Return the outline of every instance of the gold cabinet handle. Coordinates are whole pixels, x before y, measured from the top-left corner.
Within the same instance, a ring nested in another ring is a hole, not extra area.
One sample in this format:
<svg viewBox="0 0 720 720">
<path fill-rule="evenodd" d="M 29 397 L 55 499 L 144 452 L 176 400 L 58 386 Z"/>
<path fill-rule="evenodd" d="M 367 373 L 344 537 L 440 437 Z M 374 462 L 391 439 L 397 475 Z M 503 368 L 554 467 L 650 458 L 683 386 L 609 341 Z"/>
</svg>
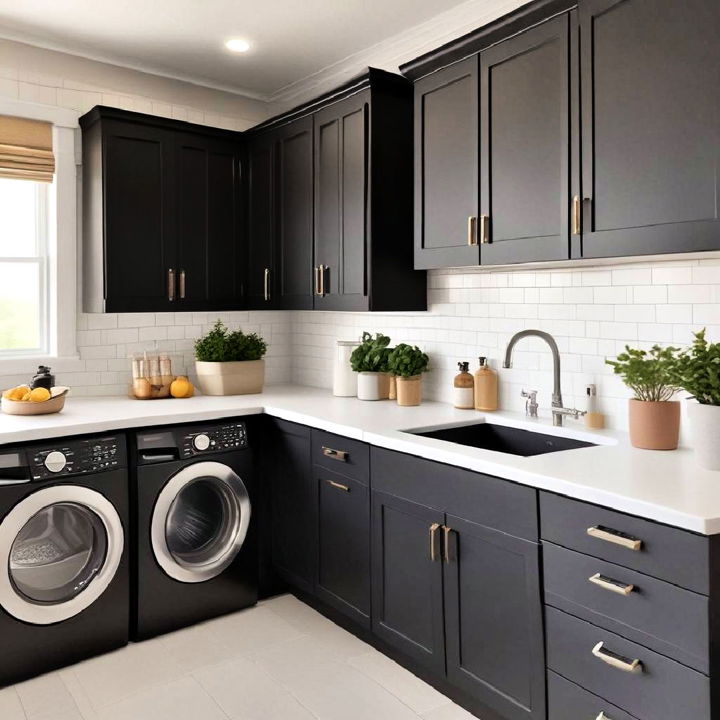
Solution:
<svg viewBox="0 0 720 720">
<path fill-rule="evenodd" d="M 429 530 L 430 556 L 432 562 L 438 561 L 440 554 L 440 538 L 439 531 L 441 526 L 437 522 L 431 524 Z"/>
<path fill-rule="evenodd" d="M 473 246 L 477 245 L 477 218 L 474 216 L 468 216 L 467 237 L 467 243 L 469 246 Z"/>
<path fill-rule="evenodd" d="M 327 483 L 331 486 L 337 489 L 341 490 L 345 492 L 350 492 L 350 487 L 346 485 L 330 480 L 327 480 Z"/>
<path fill-rule="evenodd" d="M 621 546 L 632 551 L 640 551 L 642 547 L 642 540 L 636 538 L 621 532 L 600 526 L 594 526 L 587 529 L 587 535 L 600 540 Z"/>
<path fill-rule="evenodd" d="M 185 299 L 186 293 L 186 274 L 183 268 L 179 274 L 179 293 L 180 299 Z"/>
<path fill-rule="evenodd" d="M 270 298 L 269 282 L 270 276 L 270 269 L 265 267 L 264 272 L 264 300 L 269 302 Z"/>
<path fill-rule="evenodd" d="M 489 216 L 484 214 L 480 216 L 480 240 L 482 244 L 490 244 L 491 241 L 489 235 Z"/>
<path fill-rule="evenodd" d="M 349 457 L 349 452 L 335 449 L 329 447 L 323 446 L 322 449 L 323 455 L 329 458 L 343 462 L 347 462 Z"/>
<path fill-rule="evenodd" d="M 443 526 L 443 559 L 446 564 L 448 564 L 452 561 L 450 541 L 451 539 L 452 528 L 447 526 Z"/>
<path fill-rule="evenodd" d="M 320 296 L 320 269 L 318 265 L 314 269 L 314 292 L 316 296 Z"/>
<path fill-rule="evenodd" d="M 169 268 L 167 275 L 167 283 L 168 301 L 173 302 L 175 299 L 175 281 L 174 272 L 173 268 Z"/>
<path fill-rule="evenodd" d="M 571 231 L 573 235 L 581 235 L 581 203 L 579 195 L 574 195 L 572 202 L 572 229 Z"/>
<path fill-rule="evenodd" d="M 325 287 L 325 273 L 327 266 L 321 265 L 319 266 L 320 286 L 320 294 L 323 298 L 326 294 Z"/>
<path fill-rule="evenodd" d="M 604 576 L 599 573 L 597 573 L 587 579 L 588 581 L 599 586 L 600 587 L 611 592 L 625 596 L 629 595 L 634 591 L 634 584 L 624 584 L 620 582 Z"/>
<path fill-rule="evenodd" d="M 604 648 L 604 642 L 600 641 L 592 650 L 592 654 L 605 663 L 617 669 L 630 673 L 639 673 L 643 671 L 642 662 L 638 659 L 630 660 L 605 649 Z"/>
</svg>

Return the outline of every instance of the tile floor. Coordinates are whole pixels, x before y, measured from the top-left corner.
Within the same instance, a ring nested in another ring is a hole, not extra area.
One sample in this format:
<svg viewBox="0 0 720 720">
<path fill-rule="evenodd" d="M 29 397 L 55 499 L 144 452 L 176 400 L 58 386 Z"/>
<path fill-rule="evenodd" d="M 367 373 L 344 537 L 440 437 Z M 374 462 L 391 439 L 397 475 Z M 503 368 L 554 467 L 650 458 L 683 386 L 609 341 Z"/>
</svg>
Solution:
<svg viewBox="0 0 720 720">
<path fill-rule="evenodd" d="M 409 672 L 291 596 L 287 595 L 264 601 L 256 607 L 145 642 L 0 690 L 0 720 L 471 720 L 475 718 Z"/>
</svg>

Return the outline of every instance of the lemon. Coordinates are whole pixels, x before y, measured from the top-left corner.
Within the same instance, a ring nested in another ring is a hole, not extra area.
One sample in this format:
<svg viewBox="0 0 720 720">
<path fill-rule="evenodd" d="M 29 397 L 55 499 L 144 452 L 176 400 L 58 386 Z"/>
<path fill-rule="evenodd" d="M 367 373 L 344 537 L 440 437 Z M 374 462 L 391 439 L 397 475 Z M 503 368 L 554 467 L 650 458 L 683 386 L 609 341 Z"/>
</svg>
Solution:
<svg viewBox="0 0 720 720">
<path fill-rule="evenodd" d="M 171 395 L 175 398 L 185 398 L 192 397 L 194 390 L 192 383 L 184 376 L 179 376 L 171 383 L 170 390 Z"/>
<path fill-rule="evenodd" d="M 7 390 L 3 392 L 3 398 L 15 401 L 19 401 L 23 400 L 24 396 L 31 389 L 26 385 L 22 385 Z"/>
<path fill-rule="evenodd" d="M 46 388 L 42 387 L 38 387 L 31 390 L 28 396 L 28 400 L 32 402 L 42 402 L 46 401 L 50 399 L 51 395 L 50 391 Z"/>
</svg>

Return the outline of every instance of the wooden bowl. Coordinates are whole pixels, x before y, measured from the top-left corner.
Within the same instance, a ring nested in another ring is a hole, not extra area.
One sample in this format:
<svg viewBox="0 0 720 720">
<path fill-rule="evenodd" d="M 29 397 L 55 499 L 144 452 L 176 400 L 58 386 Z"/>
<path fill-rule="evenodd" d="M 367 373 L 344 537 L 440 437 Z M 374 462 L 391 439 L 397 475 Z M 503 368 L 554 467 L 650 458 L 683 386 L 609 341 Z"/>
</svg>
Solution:
<svg viewBox="0 0 720 720">
<path fill-rule="evenodd" d="M 11 415 L 39 415 L 50 414 L 60 412 L 63 408 L 65 403 L 65 399 L 70 389 L 69 387 L 61 386 L 56 386 L 51 389 L 51 397 L 47 400 L 42 402 L 20 401 L 10 400 L 6 398 L 2 398 L 0 402 L 0 408 L 3 413 Z"/>
</svg>

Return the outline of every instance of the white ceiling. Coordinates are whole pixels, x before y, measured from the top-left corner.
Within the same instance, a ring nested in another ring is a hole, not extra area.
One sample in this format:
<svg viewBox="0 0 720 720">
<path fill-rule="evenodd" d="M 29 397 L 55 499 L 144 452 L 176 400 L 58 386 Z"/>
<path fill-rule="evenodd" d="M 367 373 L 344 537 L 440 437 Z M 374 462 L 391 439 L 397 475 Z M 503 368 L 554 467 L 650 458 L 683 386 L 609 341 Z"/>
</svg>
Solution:
<svg viewBox="0 0 720 720">
<path fill-rule="evenodd" d="M 460 0 L 237 0 L 56 0 L 0 0 L 0 36 L 222 89 L 263 98 L 272 97 L 288 86 L 460 4 Z M 232 37 L 245 37 L 253 46 L 248 53 L 237 55 L 226 51 L 223 42 Z"/>
</svg>

